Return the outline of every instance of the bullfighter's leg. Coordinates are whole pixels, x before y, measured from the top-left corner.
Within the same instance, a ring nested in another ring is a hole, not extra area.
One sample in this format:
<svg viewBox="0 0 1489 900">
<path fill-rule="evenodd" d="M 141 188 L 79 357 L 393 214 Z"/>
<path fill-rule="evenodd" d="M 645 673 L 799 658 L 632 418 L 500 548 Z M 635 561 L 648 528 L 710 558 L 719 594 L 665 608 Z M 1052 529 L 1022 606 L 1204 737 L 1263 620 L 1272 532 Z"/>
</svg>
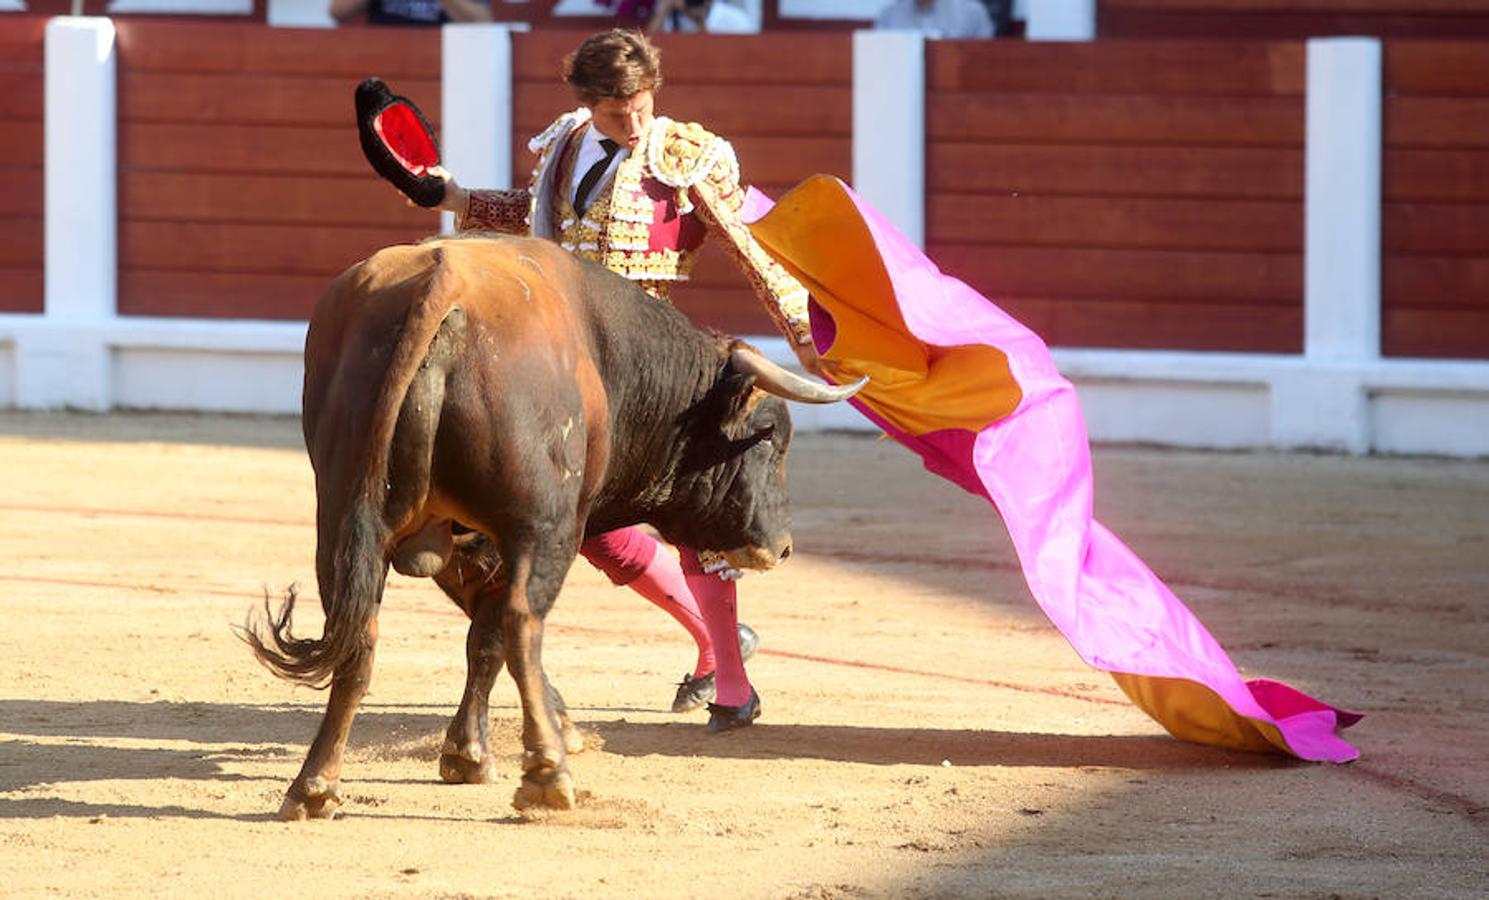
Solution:
<svg viewBox="0 0 1489 900">
<path fill-rule="evenodd" d="M 551 541 L 515 548 L 504 556 L 511 561 L 512 580 L 501 615 L 501 631 L 509 669 L 518 688 L 523 710 L 523 737 L 524 751 L 522 783 L 514 795 L 513 804 L 518 810 L 539 806 L 561 809 L 573 808 L 576 796 L 572 778 L 566 767 L 564 743 L 555 711 L 550 704 L 550 687 L 543 672 L 541 655 L 544 618 L 553 603 L 577 548 L 573 542 Z"/>
<path fill-rule="evenodd" d="M 378 619 L 374 616 L 368 623 L 366 651 L 334 673 L 326 712 L 300 771 L 287 792 L 278 814 L 280 819 L 288 821 L 334 817 L 342 801 L 339 789 L 339 780 L 344 749 L 355 714 L 369 687 L 378 633 Z"/>
<path fill-rule="evenodd" d="M 579 552 L 616 585 L 627 586 L 668 613 L 686 629 L 695 642 L 698 652 L 694 670 L 683 677 L 673 698 L 672 711 L 681 713 L 696 709 L 715 698 L 716 657 L 705 621 L 678 559 L 660 548 L 659 543 L 640 527 L 631 526 L 602 534 L 584 541 Z M 746 660 L 759 644 L 758 636 L 747 626 L 739 625 L 737 640 L 742 654 Z"/>
<path fill-rule="evenodd" d="M 737 609 L 735 581 L 704 570 L 696 551 L 689 548 L 680 548 L 681 563 L 689 585 L 697 598 L 714 642 L 717 662 L 717 701 L 709 704 L 710 716 L 708 728 L 712 733 L 749 726 L 760 714 L 759 697 L 748 681 L 739 644 L 732 639 L 737 632 Z"/>
<path fill-rule="evenodd" d="M 449 565 L 435 577 L 436 582 L 472 619 L 467 639 L 467 680 L 460 704 L 448 728 L 439 763 L 440 778 L 450 783 L 490 783 L 495 776 L 489 736 L 489 695 L 505 661 L 501 632 L 501 608 L 508 584 L 500 561 L 486 537 L 474 534 L 454 555 Z M 558 717 L 566 751 L 573 753 L 583 749 L 583 738 L 568 716 L 563 699 L 544 677 L 550 704 Z"/>
</svg>

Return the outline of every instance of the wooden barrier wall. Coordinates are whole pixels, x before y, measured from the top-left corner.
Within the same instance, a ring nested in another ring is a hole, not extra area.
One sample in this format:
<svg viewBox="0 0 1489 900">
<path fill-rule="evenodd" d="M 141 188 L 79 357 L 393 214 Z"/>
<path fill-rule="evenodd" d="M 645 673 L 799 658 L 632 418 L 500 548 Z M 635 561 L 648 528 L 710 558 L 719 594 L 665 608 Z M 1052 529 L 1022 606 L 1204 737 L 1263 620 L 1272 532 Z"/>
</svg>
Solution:
<svg viewBox="0 0 1489 900">
<path fill-rule="evenodd" d="M 44 17 L 34 16 L 10 16 L 0 19 L 0 128 L 5 136 L 0 142 L 0 176 L 6 185 L 0 192 L 0 312 L 41 312 L 43 308 L 44 223 L 43 218 L 44 175 L 43 107 L 44 103 Z"/>
<path fill-rule="evenodd" d="M 1302 349 L 1302 43 L 1101 42 L 1080 47 L 994 41 L 928 43 L 927 240 L 930 254 L 1058 345 L 1293 352 Z M 438 228 L 435 214 L 411 208 L 369 171 L 357 145 L 351 111 L 351 90 L 365 74 L 381 74 L 438 121 L 440 38 L 434 29 L 370 29 L 342 32 L 135 19 L 119 21 L 120 307 L 123 314 L 303 320 L 330 277 L 381 245 L 420 238 Z M 1383 350 L 1392 356 L 1489 357 L 1489 44 L 1389 42 L 1386 52 Z M 847 34 L 795 33 L 747 37 L 663 38 L 668 77 L 658 108 L 675 118 L 702 120 L 734 140 L 745 176 L 775 196 L 812 171 L 851 175 L 851 42 Z M 0 312 L 40 312 L 43 298 L 43 18 L 10 14 L 0 19 L 0 165 L 12 186 L 0 194 Z M 573 101 L 557 80 L 558 61 L 581 32 L 535 32 L 515 35 L 515 183 L 525 184 L 531 160 L 524 143 Z M 719 253 L 709 251 L 677 302 L 700 322 L 738 333 L 771 333 L 742 279 Z"/>
<path fill-rule="evenodd" d="M 1294 352 L 1302 348 L 1303 135 L 1304 43 L 1100 42 L 1083 46 L 995 42 L 934 42 L 927 44 L 927 250 L 943 269 L 969 282 L 1057 346 Z"/>
<path fill-rule="evenodd" d="M 1297 39 L 1335 35 L 1365 35 L 1386 38 L 1426 38 L 1489 39 L 1489 18 L 1484 0 L 1098 0 L 1098 37 L 1149 38 Z"/>
<path fill-rule="evenodd" d="M 352 88 L 366 74 L 379 74 L 439 124 L 439 32 L 419 29 L 365 29 L 344 33 L 203 24 L 134 22 L 120 22 L 120 308 L 126 314 L 303 319 L 329 278 L 380 245 L 419 238 L 438 228 L 435 215 L 406 207 L 368 168 L 358 149 L 351 111 Z M 745 173 L 765 189 L 780 192 L 798 175 L 822 170 L 847 177 L 851 163 L 851 50 L 848 36 L 781 35 L 764 55 L 750 38 L 673 39 L 661 41 L 669 71 L 660 109 L 675 118 L 703 120 L 733 140 Z M 525 185 L 533 159 L 526 140 L 575 102 L 558 79 L 559 59 L 585 36 L 583 32 L 535 32 L 514 34 L 515 184 Z M 739 333 L 770 333 L 771 327 L 738 272 L 714 249 L 701 259 L 694 283 L 676 294 L 680 306 L 704 324 Z M 757 80 L 749 104 L 739 103 L 740 84 Z"/>
<path fill-rule="evenodd" d="M 361 78 L 377 73 L 421 106 L 437 125 L 440 106 L 440 35 L 437 29 L 366 29 L 353 37 L 333 31 L 282 29 L 240 24 L 153 22 L 136 19 L 118 21 L 119 109 L 119 305 L 121 314 L 303 320 L 331 277 L 380 246 L 420 238 L 438 230 L 438 214 L 406 206 L 393 189 L 372 174 L 359 149 L 352 94 Z"/>
<path fill-rule="evenodd" d="M 1382 351 L 1390 356 L 1489 358 L 1489 45 L 1440 42 L 1388 42 L 1385 51 L 1385 80 L 1382 241 Z"/>
<path fill-rule="evenodd" d="M 658 113 L 683 121 L 698 121 L 728 138 L 736 150 L 743 178 L 774 197 L 812 173 L 827 173 L 851 180 L 852 152 L 852 55 L 850 34 L 779 33 L 764 39 L 733 36 L 696 37 L 663 35 L 656 37 L 663 56 L 664 85 L 657 99 Z M 558 113 L 579 105 L 559 79 L 562 58 L 587 36 L 586 32 L 537 31 L 514 36 L 514 184 L 527 185 L 534 158 L 527 148 L 527 139 L 546 128 Z M 674 292 L 673 301 L 698 323 L 736 334 L 775 334 L 775 330 L 735 266 L 710 242 L 702 252 L 691 283 Z"/>
</svg>

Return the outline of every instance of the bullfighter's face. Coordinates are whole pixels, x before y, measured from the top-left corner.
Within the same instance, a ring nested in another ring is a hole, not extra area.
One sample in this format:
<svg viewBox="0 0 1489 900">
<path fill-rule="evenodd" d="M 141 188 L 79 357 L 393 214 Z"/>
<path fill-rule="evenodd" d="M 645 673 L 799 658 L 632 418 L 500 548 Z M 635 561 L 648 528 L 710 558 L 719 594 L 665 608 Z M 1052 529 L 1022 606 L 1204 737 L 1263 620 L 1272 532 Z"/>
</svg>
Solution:
<svg viewBox="0 0 1489 900">
<path fill-rule="evenodd" d="M 652 90 L 643 90 L 628 97 L 605 99 L 589 105 L 594 126 L 601 134 L 625 147 L 635 149 L 654 118 L 654 95 Z"/>
</svg>

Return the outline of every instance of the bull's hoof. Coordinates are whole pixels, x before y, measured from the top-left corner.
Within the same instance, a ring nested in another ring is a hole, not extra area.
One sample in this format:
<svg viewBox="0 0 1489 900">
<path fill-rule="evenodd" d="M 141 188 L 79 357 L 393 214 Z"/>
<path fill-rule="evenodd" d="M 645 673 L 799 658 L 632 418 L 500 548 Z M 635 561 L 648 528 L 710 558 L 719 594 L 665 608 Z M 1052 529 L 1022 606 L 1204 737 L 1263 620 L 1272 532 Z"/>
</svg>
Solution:
<svg viewBox="0 0 1489 900">
<path fill-rule="evenodd" d="M 339 787 L 336 783 L 330 783 L 318 778 L 307 779 L 303 785 L 297 782 L 289 788 L 278 812 L 278 818 L 284 821 L 301 821 L 309 819 L 333 819 L 342 803 Z"/>
<path fill-rule="evenodd" d="M 477 762 L 456 754 L 444 753 L 439 760 L 439 772 L 442 780 L 451 784 L 490 784 L 495 778 L 495 767 L 489 756 Z"/>
<path fill-rule="evenodd" d="M 485 751 L 479 743 L 472 741 L 462 745 L 448 738 L 442 748 L 439 764 L 440 778 L 447 783 L 456 784 L 484 784 L 493 782 L 495 778 L 495 769 L 491 754 Z"/>
<path fill-rule="evenodd" d="M 520 811 L 537 808 L 560 810 L 571 810 L 576 804 L 576 793 L 572 778 L 566 770 L 540 769 L 524 773 L 523 780 L 513 797 L 513 807 Z"/>
</svg>

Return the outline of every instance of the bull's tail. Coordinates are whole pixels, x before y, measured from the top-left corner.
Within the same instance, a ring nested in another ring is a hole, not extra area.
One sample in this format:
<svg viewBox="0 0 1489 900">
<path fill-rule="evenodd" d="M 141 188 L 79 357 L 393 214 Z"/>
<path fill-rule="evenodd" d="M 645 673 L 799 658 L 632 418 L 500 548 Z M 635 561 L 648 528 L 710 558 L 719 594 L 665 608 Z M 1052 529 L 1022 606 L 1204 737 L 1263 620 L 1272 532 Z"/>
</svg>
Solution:
<svg viewBox="0 0 1489 900">
<path fill-rule="evenodd" d="M 387 566 L 382 553 L 385 532 L 373 503 L 362 497 L 347 512 L 338 531 L 329 596 L 323 599 L 325 622 L 321 638 L 300 638 L 293 635 L 292 623 L 297 594 L 292 587 L 276 614 L 266 598 L 262 612 L 251 610 L 241 634 L 261 663 L 281 678 L 317 688 L 326 687 L 339 668 L 355 663 L 373 648 L 369 628 L 383 590 Z"/>
<path fill-rule="evenodd" d="M 443 250 L 434 248 L 421 303 L 410 310 L 399 344 L 387 369 L 382 397 L 365 432 L 372 448 L 360 482 L 336 527 L 329 565 L 319 565 L 325 623 L 321 639 L 294 637 L 291 624 L 296 598 L 292 589 L 276 614 L 266 601 L 263 611 L 251 613 L 242 634 L 260 661 L 282 678 L 315 687 L 325 687 L 340 668 L 357 663 L 372 647 L 371 627 L 382 593 L 387 572 L 386 544 L 390 534 L 421 505 L 429 487 L 429 467 L 443 394 L 443 370 L 463 335 L 464 313 L 447 302 L 452 292 Z M 424 422 L 407 410 L 410 405 L 423 411 Z M 321 521 L 322 541 L 329 523 Z"/>
</svg>

